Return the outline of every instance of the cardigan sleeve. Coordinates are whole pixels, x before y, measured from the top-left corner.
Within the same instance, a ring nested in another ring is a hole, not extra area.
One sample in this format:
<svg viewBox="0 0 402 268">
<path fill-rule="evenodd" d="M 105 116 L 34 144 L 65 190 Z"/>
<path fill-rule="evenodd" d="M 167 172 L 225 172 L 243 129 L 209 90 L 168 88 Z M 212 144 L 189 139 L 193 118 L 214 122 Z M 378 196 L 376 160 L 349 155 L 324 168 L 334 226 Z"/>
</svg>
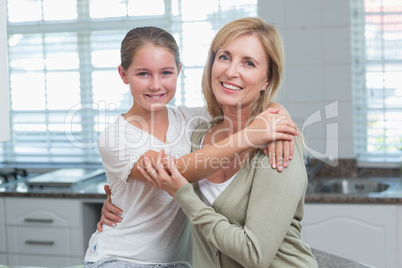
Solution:
<svg viewBox="0 0 402 268">
<path fill-rule="evenodd" d="M 226 255 L 246 267 L 268 267 L 275 257 L 290 228 L 300 202 L 302 202 L 307 183 L 307 179 L 303 159 L 300 150 L 296 145 L 294 158 L 287 169 L 280 173 L 268 166 L 270 165 L 260 166 L 254 173 L 253 182 L 250 193 L 244 226 L 233 225 L 225 216 L 215 212 L 213 208 L 206 205 L 200 200 L 190 185 L 183 187 L 175 194 L 174 198 L 180 205 L 192 224 L 200 230 L 209 242 Z M 232 198 L 236 198 L 235 194 L 231 194 Z"/>
</svg>

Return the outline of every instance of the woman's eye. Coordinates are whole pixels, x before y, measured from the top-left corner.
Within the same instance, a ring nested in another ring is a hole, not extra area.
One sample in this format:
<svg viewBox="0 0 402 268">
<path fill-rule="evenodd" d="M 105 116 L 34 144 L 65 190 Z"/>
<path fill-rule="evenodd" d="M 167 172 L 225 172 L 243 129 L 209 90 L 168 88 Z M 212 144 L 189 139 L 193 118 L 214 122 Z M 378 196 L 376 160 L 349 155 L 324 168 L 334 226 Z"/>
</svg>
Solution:
<svg viewBox="0 0 402 268">
<path fill-rule="evenodd" d="M 149 74 L 145 72 L 141 72 L 141 73 L 136 74 L 139 76 L 148 76 Z"/>
<path fill-rule="evenodd" d="M 251 67 L 255 67 L 255 64 L 251 61 L 247 61 L 246 60 L 245 65 Z"/>
<path fill-rule="evenodd" d="M 219 59 L 226 61 L 230 59 L 229 58 L 227 55 L 222 55 L 218 57 L 220 58 Z"/>
</svg>

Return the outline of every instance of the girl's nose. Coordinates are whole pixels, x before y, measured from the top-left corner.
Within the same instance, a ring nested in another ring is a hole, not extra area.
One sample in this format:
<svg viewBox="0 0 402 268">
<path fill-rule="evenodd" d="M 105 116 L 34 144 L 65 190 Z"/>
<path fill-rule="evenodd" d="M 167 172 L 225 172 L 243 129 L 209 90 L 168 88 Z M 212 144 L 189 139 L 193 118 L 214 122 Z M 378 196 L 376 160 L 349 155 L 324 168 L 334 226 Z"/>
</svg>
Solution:
<svg viewBox="0 0 402 268">
<path fill-rule="evenodd" d="M 149 89 L 152 90 L 156 91 L 161 89 L 161 82 L 159 78 L 160 77 L 153 77 L 150 84 Z"/>
</svg>

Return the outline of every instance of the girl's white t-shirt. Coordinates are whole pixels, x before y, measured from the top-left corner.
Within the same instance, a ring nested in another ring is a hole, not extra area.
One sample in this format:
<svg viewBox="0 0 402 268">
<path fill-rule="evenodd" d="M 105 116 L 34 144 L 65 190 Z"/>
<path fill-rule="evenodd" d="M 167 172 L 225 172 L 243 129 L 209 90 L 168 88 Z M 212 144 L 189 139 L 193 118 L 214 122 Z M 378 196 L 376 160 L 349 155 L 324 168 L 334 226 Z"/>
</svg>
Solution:
<svg viewBox="0 0 402 268">
<path fill-rule="evenodd" d="M 199 125 L 212 120 L 204 107 L 190 108 L 181 106 L 173 108 L 168 106 L 168 115 L 169 125 L 164 143 L 153 136 L 129 123 L 121 116 L 100 135 L 98 147 L 106 174 L 108 183 L 112 192 L 112 203 L 123 210 L 123 220 L 114 228 L 103 225 L 103 232 L 96 231 L 91 237 L 85 258 L 85 262 L 95 262 L 111 257 L 139 263 L 152 263 L 191 262 L 191 232 L 187 222 L 187 218 L 173 198 L 165 191 L 151 187 L 145 182 L 128 177 L 134 165 L 144 152 L 151 150 L 159 151 L 163 148 L 167 154 L 177 157 L 187 154 L 191 152 L 191 135 Z"/>
</svg>

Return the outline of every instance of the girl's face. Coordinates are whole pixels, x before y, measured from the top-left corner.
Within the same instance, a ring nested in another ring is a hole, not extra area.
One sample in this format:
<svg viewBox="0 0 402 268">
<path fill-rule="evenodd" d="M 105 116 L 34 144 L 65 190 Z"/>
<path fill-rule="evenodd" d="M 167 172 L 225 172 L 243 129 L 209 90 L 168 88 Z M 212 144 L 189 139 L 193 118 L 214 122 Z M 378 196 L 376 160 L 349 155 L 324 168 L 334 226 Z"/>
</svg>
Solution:
<svg viewBox="0 0 402 268">
<path fill-rule="evenodd" d="M 222 106 L 224 110 L 228 108 L 244 109 L 248 109 L 251 103 L 259 97 L 261 90 L 266 90 L 268 83 L 267 70 L 268 72 L 268 62 L 263 45 L 255 35 L 243 35 L 238 37 L 218 50 L 212 68 L 211 83 L 213 92 L 217 100 Z"/>
<path fill-rule="evenodd" d="M 163 109 L 171 100 L 175 96 L 177 80 L 181 67 L 177 68 L 174 55 L 166 49 L 152 45 L 148 45 L 139 49 L 134 56 L 132 63 L 126 71 L 122 66 L 119 66 L 119 73 L 124 83 L 129 85 L 134 101 L 134 109 L 139 113 L 143 112 L 156 111 Z"/>
</svg>

